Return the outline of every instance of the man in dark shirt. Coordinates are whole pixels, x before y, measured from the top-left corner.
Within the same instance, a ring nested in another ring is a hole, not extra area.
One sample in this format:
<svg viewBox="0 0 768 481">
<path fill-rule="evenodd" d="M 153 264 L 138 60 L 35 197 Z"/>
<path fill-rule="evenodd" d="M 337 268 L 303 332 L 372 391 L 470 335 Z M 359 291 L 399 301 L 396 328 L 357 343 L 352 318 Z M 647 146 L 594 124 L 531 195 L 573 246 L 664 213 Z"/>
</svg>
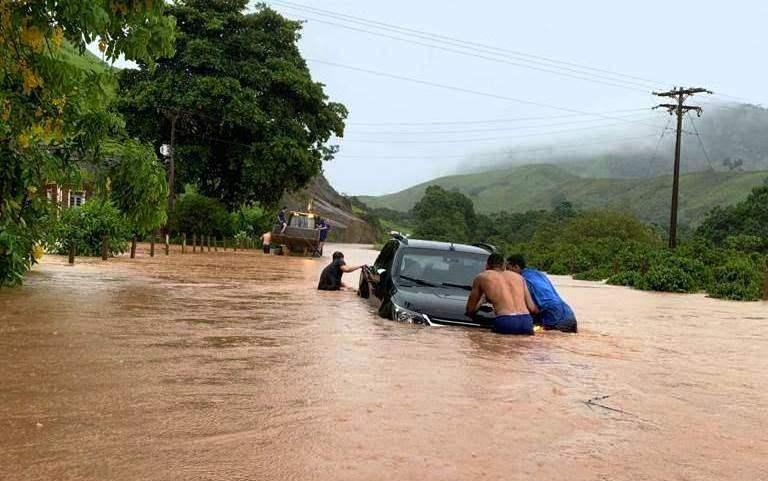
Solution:
<svg viewBox="0 0 768 481">
<path fill-rule="evenodd" d="M 317 228 L 319 231 L 319 239 L 318 252 L 320 256 L 322 256 L 324 244 L 325 244 L 329 231 L 330 227 L 326 220 L 321 217 L 318 222 Z"/>
<path fill-rule="evenodd" d="M 278 223 L 280 226 L 281 231 L 279 232 L 284 233 L 287 227 L 286 211 L 286 207 L 284 205 L 279 211 L 277 217 Z"/>
<path fill-rule="evenodd" d="M 364 266 L 347 266 L 344 260 L 344 254 L 338 251 L 333 254 L 333 259 L 332 263 L 325 267 L 321 274 L 318 286 L 318 290 L 332 291 L 336 291 L 346 287 L 342 281 L 342 274 L 353 272 L 362 268 Z"/>
</svg>

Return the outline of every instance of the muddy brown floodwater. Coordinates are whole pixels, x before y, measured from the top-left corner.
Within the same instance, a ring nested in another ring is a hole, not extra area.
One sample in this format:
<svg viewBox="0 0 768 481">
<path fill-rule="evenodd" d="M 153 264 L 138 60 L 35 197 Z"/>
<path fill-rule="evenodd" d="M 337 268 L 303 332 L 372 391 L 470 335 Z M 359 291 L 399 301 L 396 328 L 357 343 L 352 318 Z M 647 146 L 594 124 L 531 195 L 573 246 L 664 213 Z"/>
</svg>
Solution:
<svg viewBox="0 0 768 481">
<path fill-rule="evenodd" d="M 661 295 L 556 277 L 556 282 L 579 316 L 581 334 L 542 333 L 532 338 L 501 337 L 478 329 L 412 327 L 382 320 L 353 293 L 319 293 L 313 289 L 324 261 L 265 256 L 255 251 L 149 257 L 142 251 L 137 259 L 81 260 L 72 268 L 61 258 L 49 257 L 29 275 L 24 288 L 0 291 L 0 480 L 559 480 L 768 480 L 768 304 L 714 301 L 699 295 Z M 372 262 L 376 253 L 361 247 L 344 246 L 349 262 Z"/>
</svg>

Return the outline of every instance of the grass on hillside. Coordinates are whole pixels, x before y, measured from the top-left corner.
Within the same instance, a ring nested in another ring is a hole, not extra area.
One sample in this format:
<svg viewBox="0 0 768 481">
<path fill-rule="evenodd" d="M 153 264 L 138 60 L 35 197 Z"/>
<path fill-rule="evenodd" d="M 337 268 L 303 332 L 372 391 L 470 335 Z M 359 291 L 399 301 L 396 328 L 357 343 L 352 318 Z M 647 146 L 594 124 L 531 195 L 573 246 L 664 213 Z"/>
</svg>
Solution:
<svg viewBox="0 0 768 481">
<path fill-rule="evenodd" d="M 430 182 L 415 186 L 398 193 L 377 197 L 360 197 L 361 201 L 373 208 L 384 207 L 404 212 L 410 210 L 421 198 L 429 185 L 438 185 L 447 189 L 457 189 L 472 199 L 478 212 L 489 213 L 502 211 L 521 212 L 551 208 L 564 200 L 570 201 L 578 208 L 608 208 L 633 213 L 646 222 L 663 224 L 668 220 L 672 180 L 671 175 L 647 179 L 600 179 L 579 177 L 553 165 L 529 165 L 484 173 L 443 177 Z M 745 199 L 752 188 L 762 184 L 768 176 L 768 172 L 709 172 L 686 173 L 681 176 L 680 197 L 680 221 L 685 224 L 696 225 L 710 209 L 718 205 L 729 205 Z"/>
</svg>

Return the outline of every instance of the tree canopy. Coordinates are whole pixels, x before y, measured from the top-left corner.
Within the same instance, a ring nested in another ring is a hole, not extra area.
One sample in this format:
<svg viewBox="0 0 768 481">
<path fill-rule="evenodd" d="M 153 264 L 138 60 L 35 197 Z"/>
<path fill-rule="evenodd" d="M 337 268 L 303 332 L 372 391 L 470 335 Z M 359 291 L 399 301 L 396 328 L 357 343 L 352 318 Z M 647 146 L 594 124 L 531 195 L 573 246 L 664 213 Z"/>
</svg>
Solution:
<svg viewBox="0 0 768 481">
<path fill-rule="evenodd" d="M 123 93 L 119 108 L 127 118 L 129 132 L 153 143 L 157 151 L 170 144 L 173 130 L 177 177 L 172 190 L 186 184 L 193 184 L 201 194 L 218 199 L 231 209 L 250 202 L 276 203 L 285 191 L 301 188 L 320 172 L 323 160 L 331 158 L 336 149 L 326 145 L 332 135 L 342 136 L 347 112 L 343 105 L 329 101 L 322 84 L 314 82 L 297 46 L 301 25 L 260 4 L 253 13 L 245 13 L 247 0 L 181 0 L 168 10 L 177 18 L 178 32 L 175 57 L 160 60 L 155 70 L 144 68 L 123 72 L 120 80 Z"/>
<path fill-rule="evenodd" d="M 414 234 L 417 237 L 427 238 L 435 240 L 460 243 L 467 242 L 475 236 L 474 230 L 477 226 L 477 219 L 471 199 L 457 191 L 448 191 L 439 186 L 429 186 L 426 191 L 423 198 L 413 207 L 413 214 L 417 222 Z"/>
<path fill-rule="evenodd" d="M 121 117 L 109 111 L 106 93 L 109 89 L 111 71 L 88 71 L 71 64 L 63 47 L 67 43 L 83 52 L 87 43 L 98 39 L 101 50 L 112 60 L 123 54 L 128 59 L 151 65 L 156 57 L 172 53 L 174 19 L 164 14 L 165 1 L 69 0 L 29 0 L 21 2 L 2 0 L 0 4 L 0 147 L 0 286 L 18 283 L 33 261 L 32 250 L 34 244 L 42 240 L 48 204 L 41 188 L 47 181 L 70 182 L 78 173 L 78 164 L 99 159 L 99 147 L 106 137 L 122 128 Z"/>
</svg>

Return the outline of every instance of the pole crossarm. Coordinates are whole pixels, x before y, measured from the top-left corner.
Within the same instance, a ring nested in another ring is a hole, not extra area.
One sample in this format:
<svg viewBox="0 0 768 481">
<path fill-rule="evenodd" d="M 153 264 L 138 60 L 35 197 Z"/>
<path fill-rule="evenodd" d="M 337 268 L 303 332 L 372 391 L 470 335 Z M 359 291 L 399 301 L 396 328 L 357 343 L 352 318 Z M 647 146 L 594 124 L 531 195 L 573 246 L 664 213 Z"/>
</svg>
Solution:
<svg viewBox="0 0 768 481">
<path fill-rule="evenodd" d="M 680 95 L 688 96 L 697 94 L 702 93 L 713 94 L 713 92 L 707 89 L 703 88 L 685 88 L 687 89 L 680 88 L 676 88 L 666 92 L 653 92 L 653 95 L 663 97 L 676 97 Z"/>
</svg>

